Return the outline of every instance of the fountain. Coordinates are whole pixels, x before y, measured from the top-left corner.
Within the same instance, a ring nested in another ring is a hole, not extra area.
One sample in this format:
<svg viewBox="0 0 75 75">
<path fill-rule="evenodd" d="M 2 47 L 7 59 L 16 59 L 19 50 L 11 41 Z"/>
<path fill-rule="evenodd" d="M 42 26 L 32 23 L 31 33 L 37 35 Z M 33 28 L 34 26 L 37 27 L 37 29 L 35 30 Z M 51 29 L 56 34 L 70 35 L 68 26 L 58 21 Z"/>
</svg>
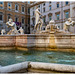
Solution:
<svg viewBox="0 0 75 75">
<path fill-rule="evenodd" d="M 73 63 L 75 58 L 73 57 L 70 56 L 73 55 L 75 56 L 72 52 L 75 52 L 75 34 L 71 33 L 70 34 L 69 27 L 70 26 L 74 26 L 75 24 L 75 22 L 71 20 L 71 18 L 70 17 L 66 23 L 65 21 L 64 27 L 65 28 L 61 31 L 55 23 L 55 21 L 53 20 L 51 20 L 44 31 L 40 29 L 42 29 L 43 22 L 41 18 L 40 17 L 41 13 L 38 10 L 38 8 L 36 8 L 35 13 L 36 17 L 36 21 L 34 29 L 34 34 L 24 34 L 24 31 L 22 27 L 21 26 L 19 30 L 17 30 L 16 25 L 13 21 L 12 19 L 8 19 L 10 20 L 6 23 L 7 25 L 7 26 L 12 28 L 7 34 L 3 34 L 5 33 L 5 29 L 2 29 L 0 37 L 0 56 L 1 54 L 0 58 L 2 56 L 3 61 L 5 60 L 8 61 L 10 60 L 10 62 L 7 62 L 6 64 L 1 60 L 1 63 L 5 66 L 0 66 L 0 73 L 5 73 L 22 72 L 20 71 L 27 72 L 33 70 L 34 73 L 36 71 L 34 70 L 39 70 L 51 73 L 56 72 L 56 73 L 61 72 L 68 72 L 72 73 L 75 72 L 75 63 Z M 19 50 L 21 50 L 21 52 L 16 52 Z M 65 52 L 71 52 L 69 53 L 67 54 L 69 55 L 66 55 L 67 53 Z M 71 59 L 67 59 L 69 56 L 69 58 L 71 57 Z M 12 63 L 11 60 L 12 59 L 14 60 Z M 24 50 L 24 51 L 22 54 L 22 50 Z M 14 64 L 17 62 L 19 64 Z M 69 62 L 69 63 L 67 66 L 67 62 Z M 2 53 L 1 50 L 4 50 Z M 60 51 L 62 51 L 63 52 L 58 52 Z M 5 59 L 3 58 L 8 57 Z M 32 51 L 34 53 L 31 53 Z M 6 50 L 7 52 L 4 51 Z M 69 54 L 72 53 L 71 55 Z M 5 57 L 3 56 L 6 55 Z M 28 62 L 23 62 L 26 61 Z M 19 32 L 20 30 L 20 34 Z M 29 52 L 30 50 L 31 52 Z M 56 50 L 57 52 L 55 52 Z M 11 51 L 8 51 L 9 50 Z M 36 51 L 33 51 L 34 50 Z M 10 66 L 9 64 L 10 63 Z"/>
<path fill-rule="evenodd" d="M 7 25 L 7 27 L 11 27 L 12 29 L 6 34 L 8 35 L 3 34 L 5 33 L 5 29 L 2 29 L 1 33 L 2 35 L 0 37 L 0 42 L 1 40 L 0 45 L 0 49 L 12 49 L 14 48 L 23 50 L 27 50 L 31 48 L 34 49 L 38 50 L 42 49 L 45 50 L 43 49 L 48 50 L 52 50 L 50 49 L 54 50 L 63 49 L 67 48 L 65 49 L 70 49 L 72 50 L 70 51 L 75 51 L 71 49 L 74 49 L 75 49 L 74 43 L 75 41 L 74 36 L 75 38 L 75 34 L 74 34 L 69 31 L 69 27 L 72 26 L 74 26 L 75 25 L 75 21 L 71 21 L 73 20 L 70 18 L 64 23 L 64 27 L 62 31 L 58 28 L 58 25 L 56 25 L 54 20 L 51 20 L 48 25 L 47 25 L 45 30 L 40 30 L 42 29 L 43 21 L 40 17 L 41 14 L 42 16 L 43 18 L 43 16 L 39 11 L 38 6 L 35 11 L 35 18 L 36 20 L 34 30 L 34 34 L 24 34 L 24 31 L 22 27 L 21 26 L 19 30 L 17 30 L 16 25 L 13 21 L 12 19 L 8 19 L 10 20 L 6 23 Z M 20 34 L 19 32 L 20 30 Z M 65 50 L 61 50 L 63 51 Z"/>
</svg>

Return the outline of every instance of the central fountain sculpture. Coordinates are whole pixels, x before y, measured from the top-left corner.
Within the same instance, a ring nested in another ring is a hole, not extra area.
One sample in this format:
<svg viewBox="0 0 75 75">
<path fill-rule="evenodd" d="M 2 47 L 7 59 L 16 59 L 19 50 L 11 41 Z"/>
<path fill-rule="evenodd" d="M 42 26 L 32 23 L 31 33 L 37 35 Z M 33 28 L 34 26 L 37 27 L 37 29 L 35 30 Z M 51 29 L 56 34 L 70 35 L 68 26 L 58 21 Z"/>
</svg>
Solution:
<svg viewBox="0 0 75 75">
<path fill-rule="evenodd" d="M 50 32 L 54 31 L 54 32 L 59 30 L 58 26 L 56 25 L 54 20 L 51 20 L 47 26 L 46 27 L 45 32 L 51 33 Z"/>
</svg>

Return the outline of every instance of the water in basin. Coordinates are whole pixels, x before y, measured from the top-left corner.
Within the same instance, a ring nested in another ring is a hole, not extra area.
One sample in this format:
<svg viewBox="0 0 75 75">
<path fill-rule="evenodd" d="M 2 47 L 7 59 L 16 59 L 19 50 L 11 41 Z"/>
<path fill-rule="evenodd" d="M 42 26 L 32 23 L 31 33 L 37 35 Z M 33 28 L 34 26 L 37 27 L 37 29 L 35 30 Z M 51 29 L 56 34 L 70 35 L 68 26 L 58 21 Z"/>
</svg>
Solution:
<svg viewBox="0 0 75 75">
<path fill-rule="evenodd" d="M 48 51 L 37 51 L 33 50 L 25 51 L 13 50 L 11 51 L 0 51 L 0 64 L 1 66 L 5 66 L 18 63 L 26 61 L 40 62 L 53 63 L 62 64 L 66 64 L 75 65 L 75 53 L 73 52 L 62 52 Z"/>
</svg>

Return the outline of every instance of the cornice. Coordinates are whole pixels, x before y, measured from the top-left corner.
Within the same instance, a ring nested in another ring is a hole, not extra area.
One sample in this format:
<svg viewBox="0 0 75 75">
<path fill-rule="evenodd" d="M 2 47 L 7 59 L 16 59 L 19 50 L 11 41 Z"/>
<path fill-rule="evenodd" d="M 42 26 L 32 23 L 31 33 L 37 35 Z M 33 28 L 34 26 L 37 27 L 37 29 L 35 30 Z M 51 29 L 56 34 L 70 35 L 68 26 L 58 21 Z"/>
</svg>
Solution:
<svg viewBox="0 0 75 75">
<path fill-rule="evenodd" d="M 40 4 L 45 3 L 45 1 L 40 1 L 42 2 L 33 3 L 35 4 L 30 5 L 30 8 Z"/>
</svg>

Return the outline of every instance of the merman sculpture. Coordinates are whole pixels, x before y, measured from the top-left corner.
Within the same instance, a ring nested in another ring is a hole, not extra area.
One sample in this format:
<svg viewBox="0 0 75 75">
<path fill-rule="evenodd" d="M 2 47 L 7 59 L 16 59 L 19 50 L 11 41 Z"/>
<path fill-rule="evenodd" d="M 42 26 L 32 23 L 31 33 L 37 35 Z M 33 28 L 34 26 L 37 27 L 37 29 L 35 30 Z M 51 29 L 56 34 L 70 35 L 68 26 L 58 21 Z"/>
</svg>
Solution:
<svg viewBox="0 0 75 75">
<path fill-rule="evenodd" d="M 23 33 L 24 35 L 24 31 L 22 27 L 19 27 L 21 28 L 17 31 L 20 31 L 21 36 Z"/>
<path fill-rule="evenodd" d="M 11 27 L 12 29 L 6 34 L 8 35 L 19 34 L 17 30 L 16 25 L 13 21 L 12 19 L 8 19 L 10 20 L 6 23 L 7 25 L 7 27 Z"/>
<path fill-rule="evenodd" d="M 6 29 L 2 29 L 1 31 L 1 35 L 4 35 L 6 31 L 4 30 Z"/>
<path fill-rule="evenodd" d="M 68 18 L 68 21 L 65 22 L 64 27 L 64 31 L 66 32 L 70 32 L 70 26 L 74 26 L 75 22 L 74 20 L 73 22 L 71 18 Z"/>
</svg>

